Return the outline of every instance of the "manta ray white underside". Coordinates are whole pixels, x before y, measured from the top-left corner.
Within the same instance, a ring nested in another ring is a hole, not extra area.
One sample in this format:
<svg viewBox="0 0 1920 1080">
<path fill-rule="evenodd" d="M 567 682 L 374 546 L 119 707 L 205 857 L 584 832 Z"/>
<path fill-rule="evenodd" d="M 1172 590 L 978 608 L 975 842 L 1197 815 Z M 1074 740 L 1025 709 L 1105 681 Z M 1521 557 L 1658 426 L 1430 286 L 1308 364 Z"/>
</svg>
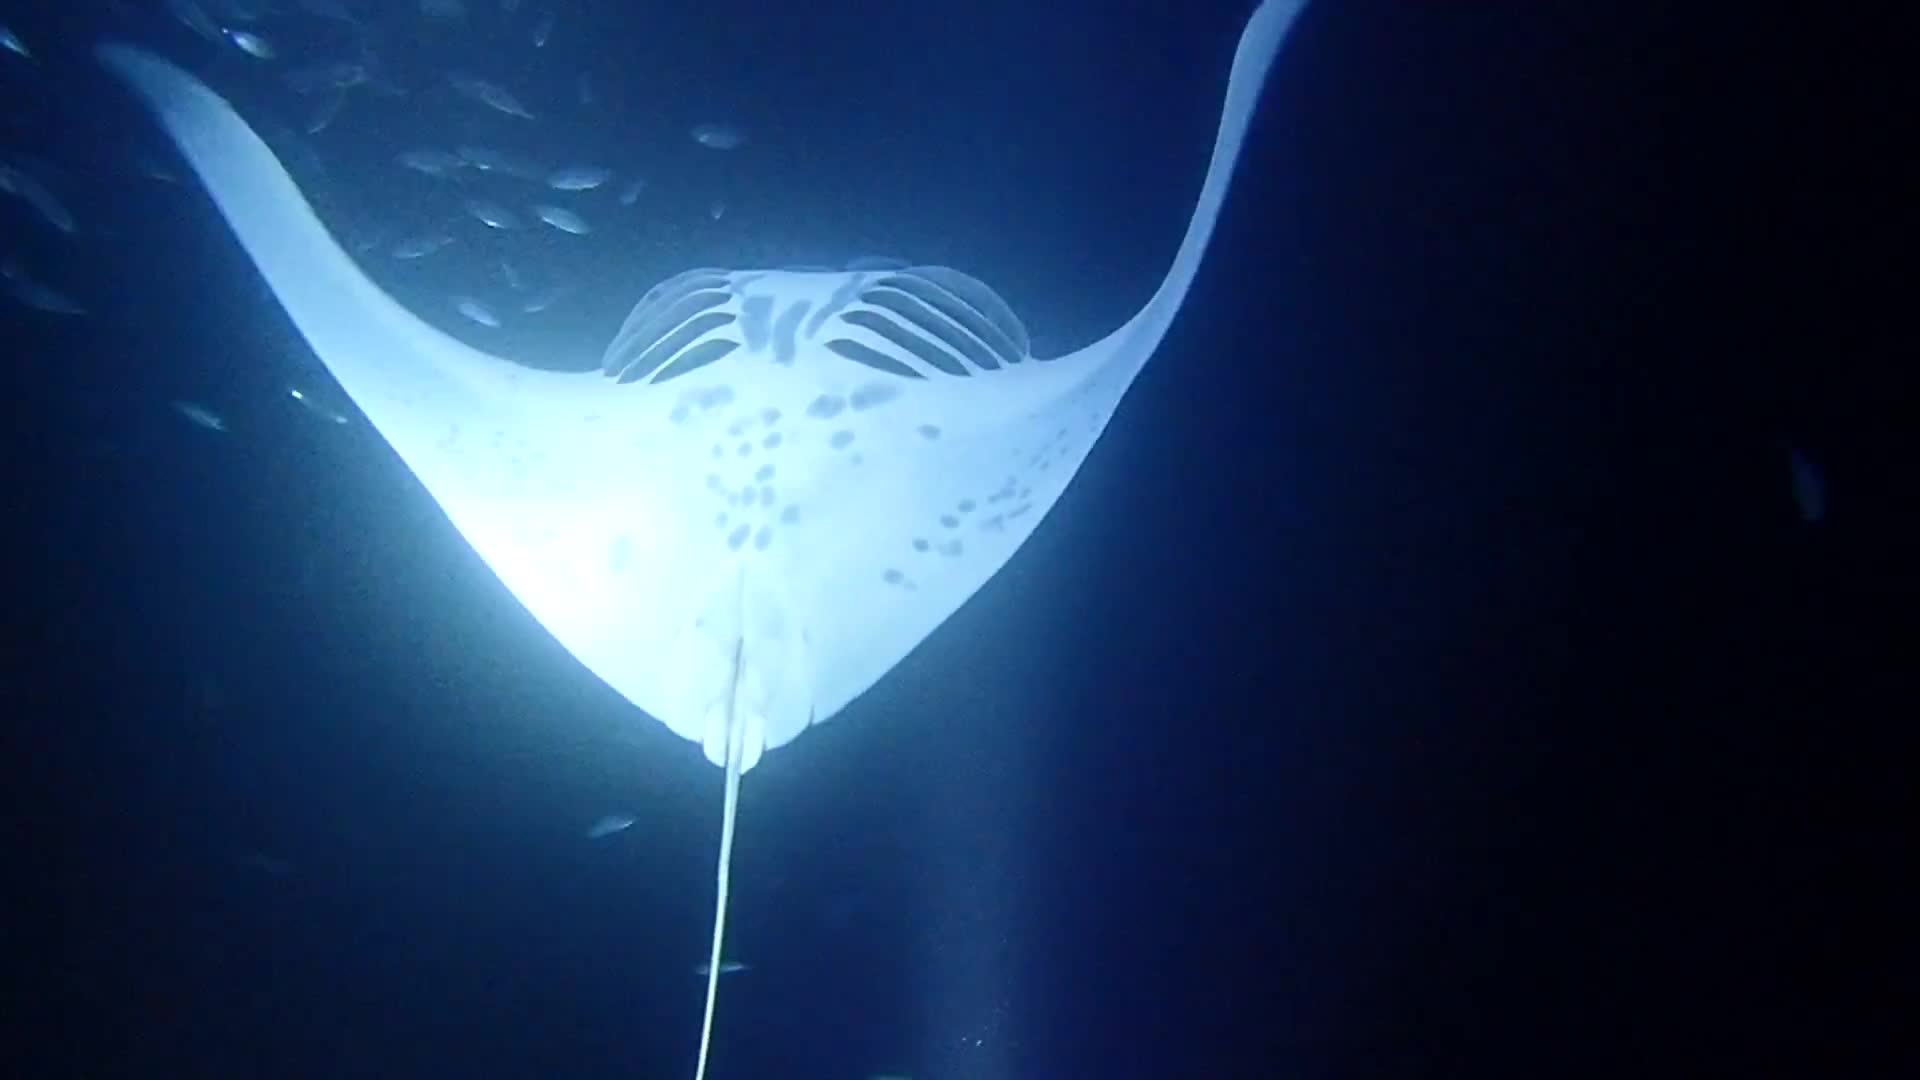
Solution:
<svg viewBox="0 0 1920 1080">
<path fill-rule="evenodd" d="M 1061 495 L 1175 316 L 1202 259 L 1269 66 L 1306 0 L 1267 0 L 1253 13 L 1235 55 L 1216 141 L 1195 210 L 1167 277 L 1143 309 L 1106 337 L 1065 357 L 1037 361 L 1018 318 L 989 287 L 949 267 L 820 271 L 700 269 L 676 276 L 645 294 L 607 349 L 601 373 L 564 374 L 532 369 L 473 349 L 426 325 L 377 288 L 334 241 L 274 155 L 227 103 L 182 70 L 140 49 L 103 44 L 98 55 L 156 113 L 314 352 L 505 585 L 572 654 L 615 690 L 728 769 L 712 965 L 718 967 L 738 776 L 812 724 L 827 720 L 881 678 L 1007 562 Z"/>
</svg>

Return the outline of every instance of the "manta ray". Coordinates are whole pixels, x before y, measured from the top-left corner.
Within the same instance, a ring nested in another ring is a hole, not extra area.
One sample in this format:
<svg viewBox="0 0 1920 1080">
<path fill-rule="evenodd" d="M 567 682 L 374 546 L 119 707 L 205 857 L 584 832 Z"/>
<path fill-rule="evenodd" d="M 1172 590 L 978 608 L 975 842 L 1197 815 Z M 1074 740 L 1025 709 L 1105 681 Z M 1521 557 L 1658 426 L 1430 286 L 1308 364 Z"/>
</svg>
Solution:
<svg viewBox="0 0 1920 1080">
<path fill-rule="evenodd" d="M 739 782 L 766 754 L 833 717 L 893 668 L 1014 556 L 1074 477 L 1179 311 L 1213 232 L 1267 72 L 1306 0 L 1264 0 L 1250 16 L 1233 59 L 1216 139 L 1193 214 L 1166 276 L 1144 306 L 1106 336 L 1064 356 L 1037 358 L 1013 309 L 987 285 L 952 267 L 864 262 L 843 270 L 691 268 L 647 290 L 604 350 L 599 372 L 551 372 L 478 351 L 431 327 L 376 287 L 332 237 L 270 149 L 226 102 L 180 68 L 135 47 L 102 43 L 96 54 L 157 116 L 311 349 L 498 578 L 568 652 L 632 704 L 702 750 L 725 774 L 713 931 L 696 1077 L 704 1077 L 711 1042 Z"/>
</svg>

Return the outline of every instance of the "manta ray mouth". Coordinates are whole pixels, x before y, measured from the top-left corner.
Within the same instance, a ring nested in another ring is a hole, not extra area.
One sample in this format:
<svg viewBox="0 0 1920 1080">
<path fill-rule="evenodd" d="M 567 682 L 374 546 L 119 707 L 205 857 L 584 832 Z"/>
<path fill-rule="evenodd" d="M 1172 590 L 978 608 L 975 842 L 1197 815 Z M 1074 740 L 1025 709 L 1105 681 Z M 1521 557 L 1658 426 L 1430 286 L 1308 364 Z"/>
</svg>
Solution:
<svg viewBox="0 0 1920 1080">
<path fill-rule="evenodd" d="M 1028 332 L 1004 300 L 977 279 L 948 267 L 928 265 L 882 271 L 742 270 L 700 269 L 684 272 L 654 287 L 637 303 L 603 354 L 601 370 L 618 383 L 664 383 L 726 358 L 738 350 L 790 367 L 805 349 L 819 347 L 865 368 L 898 378 L 919 379 L 935 375 L 968 377 L 1032 360 Z"/>
</svg>

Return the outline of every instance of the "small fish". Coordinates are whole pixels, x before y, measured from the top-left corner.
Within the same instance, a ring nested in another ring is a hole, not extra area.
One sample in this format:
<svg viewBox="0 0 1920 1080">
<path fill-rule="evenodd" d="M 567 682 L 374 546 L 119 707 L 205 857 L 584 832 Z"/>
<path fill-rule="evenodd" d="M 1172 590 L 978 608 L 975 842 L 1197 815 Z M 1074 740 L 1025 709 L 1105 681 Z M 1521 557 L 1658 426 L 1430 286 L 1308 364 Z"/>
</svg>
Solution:
<svg viewBox="0 0 1920 1080">
<path fill-rule="evenodd" d="M 306 128 L 308 134 L 318 134 L 326 129 L 337 115 L 345 100 L 345 91 L 337 91 L 321 99 L 310 116 Z"/>
<path fill-rule="evenodd" d="M 555 24 L 555 16 L 550 12 L 545 12 L 533 26 L 531 34 L 531 40 L 534 47 L 541 48 L 547 44 Z"/>
<path fill-rule="evenodd" d="M 416 149 L 403 152 L 397 158 L 398 162 L 405 167 L 431 176 L 445 176 L 469 164 L 464 158 L 438 150 L 426 149 Z"/>
<path fill-rule="evenodd" d="M 434 253 L 452 242 L 452 238 L 444 234 L 425 234 L 403 239 L 395 243 L 390 250 L 391 256 L 396 259 L 405 260 L 417 259 Z"/>
<path fill-rule="evenodd" d="M 585 835 L 590 839 L 598 840 L 626 830 L 634 824 L 635 820 L 632 816 L 624 814 L 615 814 L 601 817 L 588 828 Z"/>
<path fill-rule="evenodd" d="M 725 203 L 717 199 L 712 201 L 709 207 L 709 215 L 712 220 L 718 221 L 724 216 L 726 209 Z"/>
<path fill-rule="evenodd" d="M 0 47 L 30 61 L 35 59 L 32 53 L 24 43 L 10 27 L 0 24 Z"/>
<path fill-rule="evenodd" d="M 456 152 L 465 164 L 484 172 L 496 172 L 524 179 L 543 181 L 548 171 L 522 159 L 487 147 L 463 145 L 458 147 Z"/>
<path fill-rule="evenodd" d="M 222 36 L 220 28 L 194 0 L 166 0 L 166 5 L 173 16 L 185 26 L 208 41 L 218 43 Z"/>
<path fill-rule="evenodd" d="M 84 307 L 63 293 L 34 280 L 17 264 L 10 262 L 0 265 L 0 277 L 4 277 L 4 291 L 18 303 L 51 314 L 82 316 L 88 313 Z"/>
<path fill-rule="evenodd" d="M 742 146 L 746 140 L 744 132 L 734 126 L 718 123 L 701 123 L 691 130 L 692 139 L 701 145 L 716 150 L 731 150 Z"/>
<path fill-rule="evenodd" d="M 646 187 L 646 182 L 644 178 L 634 178 L 623 188 L 618 197 L 621 205 L 630 206 L 636 202 Z"/>
<path fill-rule="evenodd" d="M 556 190 L 575 191 L 591 190 L 599 187 L 611 178 L 612 170 L 603 167 L 590 165 L 573 165 L 554 170 L 547 178 L 548 185 Z"/>
<path fill-rule="evenodd" d="M 465 317 L 483 326 L 497 329 L 501 324 L 497 316 L 487 307 L 476 299 L 468 296 L 455 296 L 455 309 Z"/>
<path fill-rule="evenodd" d="M 224 29 L 223 33 L 234 45 L 249 55 L 261 60 L 272 60 L 276 55 L 276 51 L 269 41 L 255 32 L 244 30 Z"/>
<path fill-rule="evenodd" d="M 450 73 L 448 77 L 449 82 L 458 93 L 504 114 L 531 120 L 536 118 L 511 92 L 491 82 L 459 73 Z"/>
<path fill-rule="evenodd" d="M 741 961 L 723 959 L 718 967 L 721 975 L 725 975 L 745 972 L 751 970 L 750 965 Z M 705 977 L 711 972 L 710 963 L 702 962 L 693 969 L 697 976 Z"/>
<path fill-rule="evenodd" d="M 216 432 L 225 432 L 227 423 L 218 415 L 200 403 L 183 400 L 176 400 L 171 403 L 173 408 L 189 421 L 202 428 Z"/>
<path fill-rule="evenodd" d="M 342 244 L 355 255 L 364 256 L 384 243 L 384 231 L 380 226 L 361 223 L 343 226 Z"/>
<path fill-rule="evenodd" d="M 563 207 L 541 204 L 532 208 L 535 215 L 542 221 L 556 229 L 575 235 L 585 235 L 591 231 L 586 221 L 578 214 Z"/>
<path fill-rule="evenodd" d="M 522 305 L 521 309 L 524 314 L 536 314 L 545 310 L 550 307 L 566 293 L 566 287 L 556 285 L 547 287 L 531 295 Z"/>
<path fill-rule="evenodd" d="M 135 171 L 144 178 L 175 185 L 182 183 L 180 176 L 172 167 L 163 164 L 145 155 L 136 155 L 134 165 Z"/>
<path fill-rule="evenodd" d="M 497 229 L 518 229 L 523 225 L 519 216 L 499 204 L 479 199 L 469 199 L 463 205 L 470 215 L 490 227 Z"/>
<path fill-rule="evenodd" d="M 455 150 L 461 163 L 484 172 L 503 171 L 504 155 L 490 148 L 471 145 L 462 145 Z"/>
<path fill-rule="evenodd" d="M 72 234 L 77 227 L 74 217 L 51 191 L 33 177 L 20 169 L 0 163 L 0 191 L 21 198 L 46 222 L 62 232 Z"/>
<path fill-rule="evenodd" d="M 296 387 L 289 387 L 288 396 L 308 411 L 328 422 L 339 425 L 349 424 L 349 417 L 320 403 L 311 395 Z"/>
</svg>

